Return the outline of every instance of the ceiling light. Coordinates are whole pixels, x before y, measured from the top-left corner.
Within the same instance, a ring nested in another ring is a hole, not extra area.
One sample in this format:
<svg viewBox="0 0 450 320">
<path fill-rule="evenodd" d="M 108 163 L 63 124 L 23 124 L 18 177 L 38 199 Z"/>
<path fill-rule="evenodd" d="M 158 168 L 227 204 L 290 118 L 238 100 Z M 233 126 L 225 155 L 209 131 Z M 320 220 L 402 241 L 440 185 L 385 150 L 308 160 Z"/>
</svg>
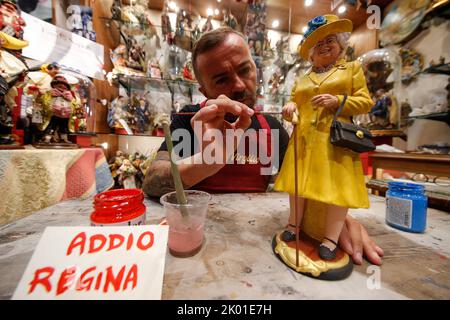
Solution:
<svg viewBox="0 0 450 320">
<path fill-rule="evenodd" d="M 174 1 L 170 1 L 168 4 L 169 9 L 174 10 L 176 11 L 177 7 L 176 3 Z"/>
<path fill-rule="evenodd" d="M 214 13 L 216 16 L 219 15 L 220 12 L 217 8 L 216 10 L 215 8 Z"/>
<path fill-rule="evenodd" d="M 306 7 L 311 6 L 313 4 L 313 0 L 305 0 L 305 3 L 304 3 Z"/>
<path fill-rule="evenodd" d="M 209 8 L 208 8 L 206 12 L 207 12 L 207 16 L 212 16 L 214 13 L 213 9 Z"/>
<path fill-rule="evenodd" d="M 274 20 L 272 23 L 272 27 L 275 28 L 279 27 L 279 20 Z"/>
<path fill-rule="evenodd" d="M 341 5 L 338 10 L 338 13 L 341 14 L 345 12 L 347 11 L 345 10 L 347 10 L 345 5 Z"/>
<path fill-rule="evenodd" d="M 222 2 L 220 1 L 222 0 L 217 0 L 218 3 Z"/>
</svg>

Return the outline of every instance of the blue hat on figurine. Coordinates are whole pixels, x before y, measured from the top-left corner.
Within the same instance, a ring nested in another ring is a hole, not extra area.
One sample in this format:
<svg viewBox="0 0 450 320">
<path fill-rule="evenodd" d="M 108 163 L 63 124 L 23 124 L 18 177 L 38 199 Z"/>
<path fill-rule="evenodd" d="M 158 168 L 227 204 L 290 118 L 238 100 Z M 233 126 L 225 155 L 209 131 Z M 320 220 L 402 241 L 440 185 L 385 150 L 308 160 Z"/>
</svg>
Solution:
<svg viewBox="0 0 450 320">
<path fill-rule="evenodd" d="M 314 18 L 308 22 L 308 28 L 304 35 L 304 39 L 302 41 L 300 49 L 300 53 L 301 57 L 305 60 L 309 60 L 309 50 L 315 46 L 319 41 L 323 39 L 327 36 L 331 34 L 345 32 L 350 32 L 354 29 L 351 20 L 345 19 L 341 19 L 335 15 L 324 15 L 322 16 L 318 16 Z"/>
</svg>

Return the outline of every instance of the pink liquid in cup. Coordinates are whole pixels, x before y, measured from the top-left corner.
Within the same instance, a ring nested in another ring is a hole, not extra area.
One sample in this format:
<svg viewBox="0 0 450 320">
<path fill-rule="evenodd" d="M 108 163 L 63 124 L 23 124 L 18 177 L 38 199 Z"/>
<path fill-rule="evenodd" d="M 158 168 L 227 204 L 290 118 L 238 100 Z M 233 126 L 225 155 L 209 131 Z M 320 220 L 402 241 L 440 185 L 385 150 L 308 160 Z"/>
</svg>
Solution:
<svg viewBox="0 0 450 320">
<path fill-rule="evenodd" d="M 161 197 L 161 202 L 165 208 L 166 217 L 169 228 L 169 234 L 168 245 L 169 251 L 173 256 L 180 257 L 189 257 L 194 255 L 200 251 L 202 247 L 204 236 L 204 226 L 210 195 L 206 192 L 191 190 L 184 191 L 189 204 L 183 207 L 187 216 L 182 216 L 180 208 L 176 200 L 175 192 L 169 193 Z"/>
<path fill-rule="evenodd" d="M 197 253 L 201 249 L 203 241 L 204 234 L 203 225 L 202 225 L 195 229 L 183 230 L 178 230 L 174 228 L 169 227 L 169 236 L 168 245 L 170 253 L 175 256 L 180 257 L 184 257 L 191 256 Z"/>
</svg>

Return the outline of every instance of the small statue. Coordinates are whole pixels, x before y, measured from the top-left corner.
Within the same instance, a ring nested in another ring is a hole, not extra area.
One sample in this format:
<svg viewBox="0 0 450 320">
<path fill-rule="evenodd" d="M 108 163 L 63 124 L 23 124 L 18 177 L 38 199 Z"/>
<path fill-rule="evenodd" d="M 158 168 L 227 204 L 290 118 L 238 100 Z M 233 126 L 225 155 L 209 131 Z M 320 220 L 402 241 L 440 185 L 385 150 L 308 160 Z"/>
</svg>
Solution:
<svg viewBox="0 0 450 320">
<path fill-rule="evenodd" d="M 167 41 L 167 37 L 172 33 L 172 28 L 170 20 L 168 14 L 168 5 L 166 1 L 165 0 L 164 7 L 161 17 L 161 25 L 163 37 L 164 42 L 165 41 Z"/>
<path fill-rule="evenodd" d="M 89 20 L 87 20 L 86 29 L 86 31 L 84 37 L 90 40 L 95 42 L 96 40 L 96 33 L 93 28 L 92 13 L 91 11 L 89 15 Z"/>
<path fill-rule="evenodd" d="M 197 19 L 194 23 L 191 34 L 192 42 L 194 43 L 200 38 L 202 31 L 201 33 L 200 24 L 200 19 Z"/>
<path fill-rule="evenodd" d="M 177 17 L 176 26 L 176 30 L 175 35 L 173 39 L 175 44 L 179 47 L 183 49 L 188 51 L 192 51 L 193 44 L 191 36 L 192 26 L 192 20 L 190 14 L 183 10 L 178 12 Z"/>
<path fill-rule="evenodd" d="M 141 188 L 143 182 L 145 178 L 144 171 L 142 170 L 143 164 L 144 166 L 146 159 L 147 161 L 147 157 L 143 155 L 138 152 L 136 152 L 128 157 L 133 166 L 136 170 L 135 176 L 135 180 L 136 188 Z"/>
<path fill-rule="evenodd" d="M 151 114 L 150 113 L 149 104 L 145 99 L 144 97 L 140 97 L 139 102 L 135 109 L 135 113 L 137 120 L 137 128 L 139 133 L 144 133 L 148 132 L 148 127 L 150 123 L 150 118 Z"/>
<path fill-rule="evenodd" d="M 121 9 L 122 3 L 121 5 L 121 0 L 114 0 L 113 5 L 112 3 L 111 9 L 112 19 L 116 20 L 120 20 L 121 18 Z"/>
<path fill-rule="evenodd" d="M 222 9 L 223 19 L 221 23 L 221 26 L 227 26 L 235 30 L 240 31 L 240 27 L 238 22 L 234 15 L 232 14 L 230 10 Z"/>
<path fill-rule="evenodd" d="M 144 53 L 143 53 L 142 49 L 135 38 L 131 37 L 130 42 L 130 48 L 128 54 L 127 67 L 141 71 L 143 70 L 143 64 L 142 66 Z"/>
<path fill-rule="evenodd" d="M 0 3 L 0 31 L 10 36 L 23 41 L 23 36 L 24 32 L 23 29 L 26 25 L 24 20 L 20 17 L 21 11 L 17 5 L 15 0 L 2 0 Z"/>
<path fill-rule="evenodd" d="M 52 89 L 51 82 L 55 76 L 61 72 L 60 66 L 55 62 L 48 64 L 43 64 L 40 71 L 33 72 L 29 72 L 25 81 L 25 87 L 24 91 L 28 94 L 28 88 L 31 87 L 33 88 L 30 90 L 35 90 L 36 87 L 39 93 L 43 93 Z"/>
<path fill-rule="evenodd" d="M 14 144 L 15 140 L 11 136 L 12 127 L 13 127 L 11 111 L 5 100 L 5 96 L 6 96 L 9 90 L 9 85 L 5 79 L 0 75 L 0 145 L 9 145 Z"/>
<path fill-rule="evenodd" d="M 67 19 L 67 26 L 70 30 L 71 32 L 81 36 L 83 36 L 83 24 L 81 12 L 81 7 L 77 5 L 72 5 L 67 9 L 71 10 L 71 14 Z"/>
<path fill-rule="evenodd" d="M 113 64 L 115 69 L 120 70 L 125 67 L 127 66 L 127 49 L 125 45 L 121 44 L 114 49 L 115 50 L 110 50 L 110 58 Z"/>
<path fill-rule="evenodd" d="M 213 26 L 211 20 L 212 20 L 212 16 L 208 16 L 207 19 L 207 20 L 204 25 L 203 24 L 202 31 L 203 33 L 213 30 Z"/>
<path fill-rule="evenodd" d="M 129 118 L 133 117 L 127 110 L 128 99 L 125 97 L 120 95 L 112 101 L 108 109 L 107 120 L 109 126 L 113 129 L 123 129 L 123 125 L 120 122 L 121 119 L 127 123 Z"/>
<path fill-rule="evenodd" d="M 375 104 L 370 111 L 372 122 L 383 127 L 388 126 L 389 122 L 389 109 L 392 104 L 392 100 L 388 95 L 383 89 L 376 90 L 375 99 Z"/>
<path fill-rule="evenodd" d="M 83 8 L 82 7 L 81 13 L 83 36 L 87 38 L 88 30 L 88 26 L 90 22 L 92 25 L 92 10 L 89 8 L 85 8 L 87 7 Z"/>
<path fill-rule="evenodd" d="M 183 78 L 186 80 L 194 81 L 196 80 L 195 77 L 193 70 L 192 62 L 191 60 L 187 60 L 185 64 L 183 70 Z"/>
<path fill-rule="evenodd" d="M 145 37 L 143 41 L 143 44 L 142 49 L 145 55 L 145 64 L 147 68 L 147 73 L 151 73 L 149 72 L 150 62 L 154 59 L 156 59 L 157 54 L 157 50 L 161 49 L 160 39 L 157 33 L 156 27 L 152 24 L 150 20 L 147 21 L 147 26 L 145 32 Z"/>
<path fill-rule="evenodd" d="M 116 186 L 119 186 L 118 181 L 117 182 L 118 175 L 117 171 L 122 165 L 125 158 L 122 151 L 118 150 L 117 152 L 116 150 L 116 155 L 114 156 L 108 161 L 109 167 L 110 170 L 113 178 L 115 180 Z"/>
<path fill-rule="evenodd" d="M 73 117 L 75 122 L 75 131 L 78 132 L 86 132 L 87 128 L 87 113 L 85 107 L 87 103 L 86 98 L 81 99 L 81 104 L 76 104 L 76 106 L 73 113 Z"/>
<path fill-rule="evenodd" d="M 409 118 L 409 114 L 412 112 L 412 108 L 408 101 L 408 99 L 407 99 L 401 103 L 401 122 L 400 124 L 401 128 L 405 128 L 412 124 L 414 120 Z"/>
<path fill-rule="evenodd" d="M 53 78 L 51 85 L 52 89 L 41 96 L 39 101 L 43 107 L 44 121 L 39 127 L 40 131 L 44 131 L 44 135 L 41 141 L 45 144 L 58 143 L 62 141 L 65 144 L 73 144 L 68 139 L 68 132 L 74 132 L 74 126 L 73 115 L 74 111 L 78 106 L 70 85 L 64 76 L 58 75 Z"/>
<path fill-rule="evenodd" d="M 152 78 L 156 78 L 160 79 L 162 78 L 162 74 L 160 66 L 158 61 L 156 58 L 152 58 L 149 62 L 148 71 L 148 76 L 150 76 Z"/>
<path fill-rule="evenodd" d="M 280 86 L 282 81 L 280 72 L 279 71 L 275 71 L 271 76 L 268 82 L 270 96 L 271 95 L 273 96 L 278 94 L 278 90 Z"/>
<path fill-rule="evenodd" d="M 119 185 L 124 185 L 122 186 L 126 189 L 132 188 L 136 188 L 135 173 L 136 175 L 137 171 L 135 167 L 134 167 L 129 159 L 124 159 L 122 165 L 117 169 L 118 179 Z"/>
</svg>

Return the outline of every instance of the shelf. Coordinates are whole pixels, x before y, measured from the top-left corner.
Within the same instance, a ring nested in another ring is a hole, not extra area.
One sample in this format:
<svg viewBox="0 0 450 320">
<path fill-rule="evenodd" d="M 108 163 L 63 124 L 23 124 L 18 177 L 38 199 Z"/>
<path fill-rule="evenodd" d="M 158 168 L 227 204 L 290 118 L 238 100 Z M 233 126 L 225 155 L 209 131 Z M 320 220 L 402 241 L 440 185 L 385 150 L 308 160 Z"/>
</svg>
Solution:
<svg viewBox="0 0 450 320">
<path fill-rule="evenodd" d="M 76 132 L 74 133 L 70 133 L 67 135 L 72 136 L 85 136 L 96 137 L 97 135 L 97 133 L 93 132 Z"/>
<path fill-rule="evenodd" d="M 136 133 L 132 134 L 120 133 L 111 133 L 117 136 L 121 136 L 138 137 L 159 137 L 154 135 L 153 135 L 149 133 L 150 134 Z"/>
<path fill-rule="evenodd" d="M 450 108 L 446 111 L 448 112 L 435 113 L 423 115 L 415 116 L 411 116 L 407 118 L 411 120 L 422 119 L 434 120 L 446 122 L 448 124 L 450 124 Z"/>
<path fill-rule="evenodd" d="M 117 78 L 121 80 L 128 81 L 142 81 L 155 82 L 163 84 L 171 83 L 178 84 L 182 84 L 192 86 L 199 86 L 199 83 L 196 81 L 187 80 L 183 79 L 176 79 L 158 78 L 154 78 L 146 76 L 132 75 L 120 74 L 116 74 Z M 267 98 L 277 98 L 275 99 L 284 98 L 290 98 L 290 94 L 286 93 L 272 94 L 268 93 L 263 95 Z M 266 99 L 266 103 L 271 101 Z"/>
<path fill-rule="evenodd" d="M 121 79 L 135 81 L 144 81 L 166 83 L 181 83 L 189 85 L 197 85 L 198 87 L 199 83 L 197 81 L 187 80 L 179 78 L 179 79 L 162 78 L 158 78 L 150 77 L 142 75 L 143 76 L 137 75 L 116 74 L 117 77 Z"/>
<path fill-rule="evenodd" d="M 406 137 L 406 134 L 402 131 L 400 130 L 370 130 L 370 132 L 374 138 L 381 137 L 399 137 L 403 139 L 407 138 Z"/>
<path fill-rule="evenodd" d="M 450 193 L 447 191 L 449 187 L 442 187 L 438 188 L 438 186 L 434 187 L 427 184 L 425 187 L 425 193 L 428 198 L 428 205 L 430 208 L 434 208 L 442 210 L 449 212 L 450 200 Z M 370 181 L 366 183 L 366 187 L 374 190 L 379 191 L 381 196 L 385 196 L 385 194 L 388 190 L 388 184 L 389 180 L 371 179 Z M 419 183 L 414 181 L 410 181 L 413 183 Z"/>
<path fill-rule="evenodd" d="M 153 28 L 162 29 L 162 26 L 158 24 L 149 25 L 147 22 L 138 22 L 124 21 L 124 20 L 105 17 L 100 17 L 100 19 L 105 21 L 108 22 L 116 22 L 119 29 L 121 25 L 128 25 L 138 27 L 143 30 L 150 29 L 148 28 Z M 273 52 L 275 58 L 277 53 L 277 48 L 271 48 L 269 49 L 265 49 L 265 52 Z M 178 35 L 177 32 L 177 28 L 173 26 L 172 27 L 172 33 L 174 37 Z M 283 54 L 286 54 L 295 55 L 295 52 L 286 51 L 282 51 Z M 258 56 L 254 55 L 256 56 L 251 56 L 255 59 L 265 59 L 264 55 L 262 56 Z M 192 29 L 188 31 L 192 34 L 193 30 L 194 29 Z M 158 34 L 159 37 L 162 34 Z"/>
<path fill-rule="evenodd" d="M 431 66 L 423 70 L 421 73 L 435 74 L 439 74 L 450 75 L 450 63 L 442 63 L 444 64 L 439 64 Z"/>
</svg>

